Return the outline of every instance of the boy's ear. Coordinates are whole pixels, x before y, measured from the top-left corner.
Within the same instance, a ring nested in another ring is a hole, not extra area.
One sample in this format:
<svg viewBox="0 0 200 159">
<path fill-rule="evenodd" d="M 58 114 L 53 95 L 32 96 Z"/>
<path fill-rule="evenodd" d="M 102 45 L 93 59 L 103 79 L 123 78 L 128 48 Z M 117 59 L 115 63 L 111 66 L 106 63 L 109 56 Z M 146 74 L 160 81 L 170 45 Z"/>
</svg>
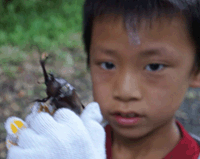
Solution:
<svg viewBox="0 0 200 159">
<path fill-rule="evenodd" d="M 192 75 L 190 82 L 189 87 L 196 88 L 200 88 L 200 71 L 197 73 Z"/>
</svg>

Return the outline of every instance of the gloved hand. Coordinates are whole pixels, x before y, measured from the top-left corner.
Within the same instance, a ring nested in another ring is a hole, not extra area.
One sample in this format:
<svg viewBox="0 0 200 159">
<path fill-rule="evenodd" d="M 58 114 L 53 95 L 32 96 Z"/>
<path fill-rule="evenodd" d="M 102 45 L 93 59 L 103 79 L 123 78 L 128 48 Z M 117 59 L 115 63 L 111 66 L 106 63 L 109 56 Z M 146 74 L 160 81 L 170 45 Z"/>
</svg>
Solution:
<svg viewBox="0 0 200 159">
<path fill-rule="evenodd" d="M 15 117 L 9 117 L 5 123 L 5 127 L 8 133 L 7 138 L 7 144 L 8 150 L 7 159 L 106 159 L 105 146 L 105 132 L 103 126 L 99 123 L 101 123 L 103 119 L 98 103 L 92 102 L 84 109 L 80 117 L 70 110 L 66 108 L 62 108 L 57 110 L 53 116 L 45 112 L 38 113 L 38 103 L 35 103 L 31 114 L 27 116 L 25 122 L 19 118 Z"/>
</svg>

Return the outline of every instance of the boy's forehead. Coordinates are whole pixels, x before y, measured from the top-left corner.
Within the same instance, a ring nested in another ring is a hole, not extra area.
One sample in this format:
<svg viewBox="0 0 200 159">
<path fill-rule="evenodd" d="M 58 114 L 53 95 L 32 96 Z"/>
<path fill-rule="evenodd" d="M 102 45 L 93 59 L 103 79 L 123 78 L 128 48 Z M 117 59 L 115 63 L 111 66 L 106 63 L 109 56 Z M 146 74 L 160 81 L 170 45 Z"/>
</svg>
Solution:
<svg viewBox="0 0 200 159">
<path fill-rule="evenodd" d="M 177 50 L 174 52 L 191 52 L 192 49 L 195 54 L 195 47 L 193 42 L 187 29 L 186 22 L 184 18 L 180 16 L 177 16 L 172 19 L 167 18 L 157 19 L 152 20 L 151 22 L 147 19 L 141 19 L 141 23 L 137 24 L 136 37 L 132 37 L 138 39 L 142 42 L 140 44 L 130 43 L 129 32 L 127 32 L 125 24 L 122 16 L 115 16 L 113 19 L 109 16 L 105 16 L 100 18 L 96 18 L 94 22 L 92 34 L 91 47 L 92 50 L 96 50 L 97 48 L 101 48 L 109 50 L 116 50 L 120 52 L 128 51 L 132 50 L 137 51 L 135 49 L 140 50 L 137 52 L 142 52 L 145 50 L 151 50 L 155 48 L 159 48 L 162 46 L 166 47 L 169 50 Z"/>
<path fill-rule="evenodd" d="M 186 26 L 186 22 L 185 18 L 181 14 L 177 14 L 172 18 L 171 18 L 167 16 L 157 17 L 150 19 L 145 18 L 145 17 L 138 20 L 139 19 L 133 16 L 122 17 L 121 15 L 111 14 L 104 14 L 106 15 L 101 15 L 94 18 L 93 26 L 97 25 L 103 27 L 101 26 L 105 26 L 104 29 L 116 29 L 116 26 L 120 26 L 119 25 L 123 27 L 123 29 L 127 31 L 127 26 L 131 27 L 134 31 L 144 30 L 148 30 L 149 31 L 156 28 L 157 29 L 162 29 L 167 26 L 168 27 L 171 25 L 180 27 L 181 24 L 184 28 Z"/>
<path fill-rule="evenodd" d="M 162 33 L 164 37 L 161 38 L 171 38 L 168 36 L 173 35 L 175 35 L 185 40 L 190 40 L 190 37 L 189 32 L 187 29 L 186 23 L 185 19 L 181 16 L 177 16 L 172 19 L 167 18 L 169 17 L 163 17 L 163 18 L 148 20 L 150 19 L 143 19 L 139 22 L 141 23 L 136 23 L 136 26 L 132 26 L 133 23 L 126 24 L 122 16 L 113 16 L 109 15 L 111 16 L 103 16 L 95 18 L 93 25 L 92 31 L 92 35 L 93 40 L 97 38 L 98 38 L 96 41 L 101 41 L 99 40 L 100 37 L 105 40 L 114 39 L 122 37 L 123 37 L 125 33 L 127 37 L 128 35 L 130 38 L 138 40 L 142 42 L 143 39 L 156 40 L 160 40 L 161 36 Z M 136 43 L 130 43 L 134 45 L 138 45 Z M 93 36 L 94 34 L 97 36 Z"/>
</svg>

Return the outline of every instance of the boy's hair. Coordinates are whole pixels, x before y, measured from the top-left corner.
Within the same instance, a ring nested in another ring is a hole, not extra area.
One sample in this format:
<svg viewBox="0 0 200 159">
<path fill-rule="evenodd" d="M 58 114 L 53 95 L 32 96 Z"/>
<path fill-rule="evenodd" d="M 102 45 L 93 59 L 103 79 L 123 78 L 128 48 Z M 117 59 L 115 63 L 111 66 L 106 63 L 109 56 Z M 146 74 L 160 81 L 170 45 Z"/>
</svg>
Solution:
<svg viewBox="0 0 200 159">
<path fill-rule="evenodd" d="M 126 26 L 133 26 L 133 31 L 136 32 L 136 25 L 140 24 L 141 20 L 144 19 L 149 20 L 151 28 L 151 23 L 154 18 L 163 18 L 161 17 L 173 18 L 177 13 L 181 13 L 185 17 L 188 30 L 194 43 L 196 47 L 196 54 L 194 66 L 195 72 L 197 74 L 200 69 L 200 4 L 200 0 L 85 0 L 84 9 L 83 25 L 84 25 L 83 32 L 83 40 L 85 48 L 87 55 L 87 65 L 89 69 L 90 57 L 90 52 L 91 36 L 93 24 L 94 19 L 98 16 L 108 14 L 121 15 L 123 18 L 126 30 L 130 30 Z"/>
</svg>

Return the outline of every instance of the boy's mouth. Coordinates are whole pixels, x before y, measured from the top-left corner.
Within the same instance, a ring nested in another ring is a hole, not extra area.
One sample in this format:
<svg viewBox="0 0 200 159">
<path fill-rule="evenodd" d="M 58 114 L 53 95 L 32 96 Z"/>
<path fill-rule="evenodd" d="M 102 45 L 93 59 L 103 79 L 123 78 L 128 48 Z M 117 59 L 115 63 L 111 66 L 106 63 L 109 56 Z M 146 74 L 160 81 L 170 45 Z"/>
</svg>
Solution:
<svg viewBox="0 0 200 159">
<path fill-rule="evenodd" d="M 119 125 L 125 125 L 123 126 L 127 125 L 128 126 L 137 124 L 140 120 L 141 120 L 142 116 L 136 113 L 126 113 L 118 112 L 113 114 L 114 118 Z"/>
<path fill-rule="evenodd" d="M 135 113 L 115 113 L 114 115 L 120 116 L 126 118 L 138 117 L 139 115 Z"/>
</svg>

